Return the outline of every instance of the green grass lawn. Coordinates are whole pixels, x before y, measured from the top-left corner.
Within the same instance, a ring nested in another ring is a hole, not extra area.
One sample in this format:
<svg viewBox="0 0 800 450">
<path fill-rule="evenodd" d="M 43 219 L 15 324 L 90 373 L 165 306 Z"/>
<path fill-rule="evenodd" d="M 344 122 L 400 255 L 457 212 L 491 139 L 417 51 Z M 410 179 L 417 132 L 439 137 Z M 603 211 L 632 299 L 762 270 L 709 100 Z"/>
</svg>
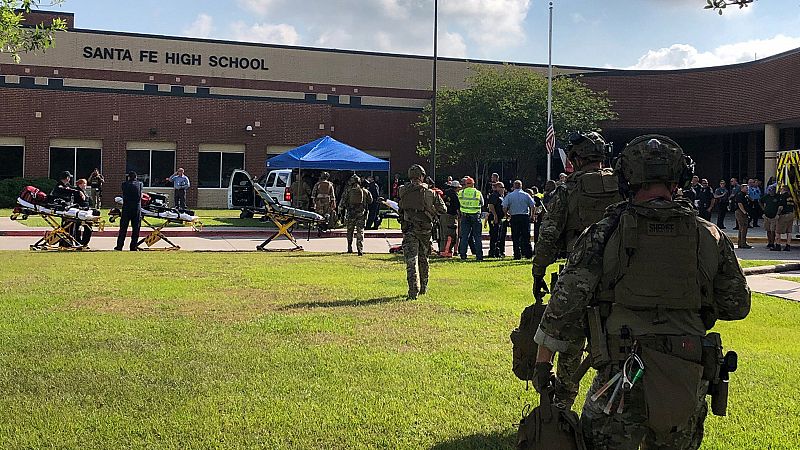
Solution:
<svg viewBox="0 0 800 450">
<path fill-rule="evenodd" d="M 742 268 L 755 267 L 784 264 L 784 261 L 768 260 L 748 260 L 740 259 L 739 262 Z"/>
<path fill-rule="evenodd" d="M 530 299 L 530 263 L 502 262 L 466 263 L 439 260 L 433 263 L 429 294 L 414 302 L 405 301 L 405 268 L 401 261 L 389 255 L 358 257 L 312 254 L 134 253 L 49 254 L 6 252 L 0 254 L 0 436 L 3 448 L 116 448 L 421 449 L 510 449 L 522 406 L 535 398 L 512 374 L 509 334 Z M 752 314 L 746 321 L 719 324 L 726 345 L 740 353 L 740 369 L 731 383 L 729 417 L 708 419 L 706 449 L 793 449 L 800 438 L 800 348 L 800 305 L 755 294 Z"/>
</svg>

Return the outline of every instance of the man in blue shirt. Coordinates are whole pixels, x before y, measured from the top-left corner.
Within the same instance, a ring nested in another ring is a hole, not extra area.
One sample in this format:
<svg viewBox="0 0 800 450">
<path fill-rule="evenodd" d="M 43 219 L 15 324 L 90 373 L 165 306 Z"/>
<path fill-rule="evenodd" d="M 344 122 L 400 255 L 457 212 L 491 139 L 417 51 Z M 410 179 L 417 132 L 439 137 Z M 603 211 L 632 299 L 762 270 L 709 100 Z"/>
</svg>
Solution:
<svg viewBox="0 0 800 450">
<path fill-rule="evenodd" d="M 750 179 L 748 182 L 748 195 L 752 201 L 750 215 L 753 223 L 753 227 L 758 227 L 758 220 L 763 213 L 762 209 L 760 205 L 760 201 L 762 194 L 761 187 L 759 186 L 760 182 L 758 179 Z"/>
<path fill-rule="evenodd" d="M 510 215 L 510 222 L 512 234 L 514 257 L 516 261 L 523 257 L 529 259 L 533 257 L 530 239 L 530 226 L 532 215 L 535 209 L 535 203 L 531 196 L 522 190 L 522 182 L 516 179 L 513 184 L 514 191 L 506 195 L 503 199 L 502 205 L 505 212 Z"/>
<path fill-rule="evenodd" d="M 183 168 L 180 168 L 166 180 L 172 182 L 175 190 L 175 207 L 180 210 L 184 210 L 187 209 L 186 202 L 186 195 L 190 185 L 189 177 L 185 176 Z"/>
</svg>

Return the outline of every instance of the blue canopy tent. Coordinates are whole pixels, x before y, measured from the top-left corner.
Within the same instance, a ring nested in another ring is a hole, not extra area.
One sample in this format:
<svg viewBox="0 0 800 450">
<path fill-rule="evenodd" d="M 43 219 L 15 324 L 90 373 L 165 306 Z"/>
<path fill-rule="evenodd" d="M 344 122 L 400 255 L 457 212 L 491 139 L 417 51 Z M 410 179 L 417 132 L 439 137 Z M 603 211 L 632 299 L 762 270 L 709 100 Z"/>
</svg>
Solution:
<svg viewBox="0 0 800 450">
<path fill-rule="evenodd" d="M 376 171 L 390 171 L 390 165 L 388 161 L 370 155 L 358 149 L 338 141 L 328 136 L 321 138 L 268 159 L 266 165 L 268 169 L 308 169 L 331 170 Z"/>
</svg>

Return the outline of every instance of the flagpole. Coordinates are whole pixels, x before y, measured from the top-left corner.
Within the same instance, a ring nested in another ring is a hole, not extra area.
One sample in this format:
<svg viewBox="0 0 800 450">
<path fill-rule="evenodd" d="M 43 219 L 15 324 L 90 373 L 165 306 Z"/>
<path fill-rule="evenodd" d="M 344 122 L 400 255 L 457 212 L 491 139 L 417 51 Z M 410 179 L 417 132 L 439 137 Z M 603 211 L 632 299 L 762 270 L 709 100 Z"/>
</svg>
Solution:
<svg viewBox="0 0 800 450">
<path fill-rule="evenodd" d="M 548 128 L 552 123 L 552 78 L 553 74 L 552 61 L 552 31 L 553 9 L 553 2 L 549 2 L 549 30 L 548 53 L 548 115 L 547 113 Z M 551 172 L 552 158 L 552 154 L 548 152 L 547 157 L 547 180 L 552 180 Z"/>
<path fill-rule="evenodd" d="M 434 32 L 433 55 L 433 70 L 432 79 L 433 95 L 431 107 L 432 126 L 431 133 L 432 140 L 431 177 L 435 184 L 436 180 L 437 126 L 436 102 L 438 93 L 437 74 L 438 46 L 438 0 L 434 0 Z"/>
</svg>

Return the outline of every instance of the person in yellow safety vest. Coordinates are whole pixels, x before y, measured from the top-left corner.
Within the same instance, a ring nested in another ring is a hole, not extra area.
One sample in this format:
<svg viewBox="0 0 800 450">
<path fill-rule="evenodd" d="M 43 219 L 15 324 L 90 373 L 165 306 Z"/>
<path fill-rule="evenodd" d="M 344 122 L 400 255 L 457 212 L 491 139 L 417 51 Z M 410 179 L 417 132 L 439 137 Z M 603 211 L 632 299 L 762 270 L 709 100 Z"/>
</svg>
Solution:
<svg viewBox="0 0 800 450">
<path fill-rule="evenodd" d="M 461 231 L 459 247 L 459 255 L 462 260 L 467 259 L 467 248 L 471 237 L 475 244 L 474 252 L 478 261 L 483 260 L 481 214 L 481 209 L 484 204 L 484 200 L 481 192 L 474 187 L 475 183 L 471 177 L 466 177 L 465 182 L 466 187 L 457 193 L 460 205 L 460 227 Z"/>
</svg>

